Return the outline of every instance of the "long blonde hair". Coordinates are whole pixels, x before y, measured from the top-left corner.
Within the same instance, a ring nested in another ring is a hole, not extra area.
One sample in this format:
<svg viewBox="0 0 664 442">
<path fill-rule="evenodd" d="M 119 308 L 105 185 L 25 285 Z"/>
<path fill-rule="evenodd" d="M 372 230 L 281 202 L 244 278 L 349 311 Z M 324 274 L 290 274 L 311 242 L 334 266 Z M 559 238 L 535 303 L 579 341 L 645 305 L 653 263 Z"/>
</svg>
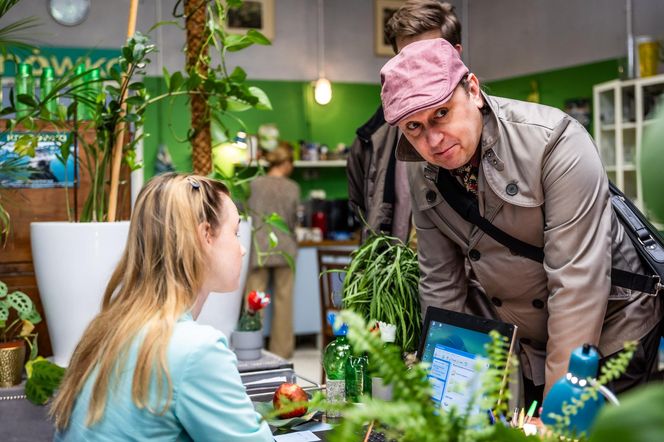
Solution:
<svg viewBox="0 0 664 442">
<path fill-rule="evenodd" d="M 140 332 L 142 337 L 132 383 L 132 399 L 138 408 L 145 408 L 155 413 L 165 413 L 172 398 L 172 385 L 167 364 L 167 349 L 173 328 L 178 318 L 192 307 L 203 282 L 206 266 L 206 257 L 200 246 L 197 227 L 202 223 L 208 223 L 213 234 L 218 234 L 221 222 L 222 206 L 222 193 L 228 195 L 228 190 L 222 183 L 199 176 L 170 173 L 155 177 L 146 184 L 139 195 L 132 215 L 126 247 L 105 291 L 101 311 L 88 326 L 74 353 L 60 389 L 50 409 L 56 428 L 62 430 L 68 427 L 75 400 L 90 376 L 96 369 L 96 376 L 90 399 L 86 425 L 91 426 L 103 417 L 109 390 L 115 385 L 126 362 L 129 347 Z M 149 397 L 152 374 L 156 376 L 157 406 L 153 407 Z"/>
</svg>

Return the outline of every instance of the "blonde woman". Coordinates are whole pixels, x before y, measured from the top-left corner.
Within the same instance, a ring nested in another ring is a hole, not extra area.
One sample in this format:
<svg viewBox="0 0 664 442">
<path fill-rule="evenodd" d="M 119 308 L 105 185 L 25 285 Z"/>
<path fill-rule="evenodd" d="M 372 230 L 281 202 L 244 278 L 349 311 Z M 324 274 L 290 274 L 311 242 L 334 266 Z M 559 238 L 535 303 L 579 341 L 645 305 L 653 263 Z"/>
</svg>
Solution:
<svg viewBox="0 0 664 442">
<path fill-rule="evenodd" d="M 55 439 L 63 441 L 94 440 L 126 440 L 177 441 L 184 440 L 239 441 L 273 441 L 270 430 L 255 412 L 241 383 L 234 354 L 229 350 L 226 337 L 215 329 L 194 323 L 210 291 L 227 292 L 237 289 L 244 250 L 238 240 L 238 212 L 223 184 L 203 177 L 169 173 L 155 178 L 148 182 L 139 195 L 132 218 L 125 251 L 106 289 L 101 311 L 88 327 L 73 356 L 65 378 L 51 409 L 57 430 Z"/>
</svg>

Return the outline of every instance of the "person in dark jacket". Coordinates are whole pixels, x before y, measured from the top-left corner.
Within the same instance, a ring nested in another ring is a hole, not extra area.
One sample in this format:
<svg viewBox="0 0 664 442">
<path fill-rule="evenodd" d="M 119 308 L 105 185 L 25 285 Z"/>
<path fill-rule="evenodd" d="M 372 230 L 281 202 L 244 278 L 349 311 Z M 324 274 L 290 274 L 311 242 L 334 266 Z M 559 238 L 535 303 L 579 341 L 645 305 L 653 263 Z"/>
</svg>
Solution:
<svg viewBox="0 0 664 442">
<path fill-rule="evenodd" d="M 362 241 L 366 238 L 371 231 L 384 232 L 407 242 L 411 228 L 411 205 L 408 187 L 405 164 L 396 160 L 395 151 L 400 134 L 398 128 L 389 126 L 384 120 L 382 105 L 369 120 L 356 131 L 357 136 L 351 148 L 347 167 L 349 200 L 352 209 L 360 219 L 367 223 L 362 230 Z M 398 9 L 386 25 L 385 36 L 392 46 L 395 53 L 408 44 L 422 39 L 443 38 L 450 42 L 461 55 L 461 25 L 451 4 L 434 0 L 410 0 Z"/>
</svg>

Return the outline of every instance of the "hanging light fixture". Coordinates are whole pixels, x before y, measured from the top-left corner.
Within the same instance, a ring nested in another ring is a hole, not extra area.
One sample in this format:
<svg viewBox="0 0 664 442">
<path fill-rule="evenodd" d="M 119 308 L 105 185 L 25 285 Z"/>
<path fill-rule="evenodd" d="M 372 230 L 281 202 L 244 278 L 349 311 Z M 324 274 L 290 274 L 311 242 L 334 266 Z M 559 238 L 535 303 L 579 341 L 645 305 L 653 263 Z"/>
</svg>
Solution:
<svg viewBox="0 0 664 442">
<path fill-rule="evenodd" d="M 323 0 L 318 0 L 318 78 L 314 86 L 314 98 L 317 103 L 321 105 L 326 105 L 332 100 L 332 87 L 330 81 L 325 77 L 324 66 L 324 30 L 323 7 Z"/>
</svg>

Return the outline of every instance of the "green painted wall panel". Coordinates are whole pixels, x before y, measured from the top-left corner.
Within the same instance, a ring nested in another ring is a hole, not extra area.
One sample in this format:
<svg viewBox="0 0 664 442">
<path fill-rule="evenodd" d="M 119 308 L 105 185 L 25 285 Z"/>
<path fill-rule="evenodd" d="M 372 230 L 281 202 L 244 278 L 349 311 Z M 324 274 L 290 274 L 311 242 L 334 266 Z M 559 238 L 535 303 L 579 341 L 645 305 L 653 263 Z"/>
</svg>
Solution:
<svg viewBox="0 0 664 442">
<path fill-rule="evenodd" d="M 244 122 L 249 133 L 255 133 L 262 123 L 274 123 L 279 127 L 282 139 L 294 142 L 301 140 L 323 143 L 333 147 L 340 143 L 349 145 L 355 137 L 355 130 L 371 116 L 380 102 L 380 86 L 376 84 L 355 84 L 333 83 L 333 99 L 327 106 L 320 106 L 313 101 L 313 90 L 310 82 L 280 81 L 254 81 L 250 83 L 263 89 L 271 99 L 273 111 L 262 111 L 252 110 L 235 115 Z M 526 100 L 531 90 L 531 80 L 537 81 L 541 103 L 563 109 L 566 99 L 587 98 L 592 101 L 592 88 L 595 84 L 617 78 L 620 60 L 609 60 L 596 63 L 491 82 L 483 84 L 488 94 L 517 99 Z M 185 141 L 187 130 L 190 126 L 188 109 L 185 97 L 173 101 L 159 103 L 147 111 L 145 131 L 151 136 L 145 140 L 144 162 L 146 179 L 154 174 L 154 162 L 158 146 L 162 143 L 168 146 L 178 171 L 191 171 L 191 154 L 189 144 Z M 347 182 L 345 168 L 296 170 L 294 177 L 301 184 L 303 197 L 308 195 L 309 190 L 321 188 L 326 190 L 329 198 L 343 198 L 347 196 Z M 164 88 L 162 79 L 153 77 L 145 80 L 152 94 L 156 95 Z M 233 132 L 241 127 L 231 118 L 225 121 Z"/>
</svg>

